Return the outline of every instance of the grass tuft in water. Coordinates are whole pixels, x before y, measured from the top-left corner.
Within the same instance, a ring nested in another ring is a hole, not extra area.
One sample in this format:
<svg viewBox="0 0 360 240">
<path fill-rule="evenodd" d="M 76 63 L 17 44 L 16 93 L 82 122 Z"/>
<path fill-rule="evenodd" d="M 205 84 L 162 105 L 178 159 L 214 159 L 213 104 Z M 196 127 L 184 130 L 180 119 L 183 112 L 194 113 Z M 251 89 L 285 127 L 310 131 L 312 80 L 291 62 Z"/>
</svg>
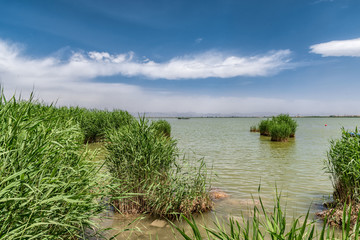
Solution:
<svg viewBox="0 0 360 240">
<path fill-rule="evenodd" d="M 113 178 L 113 189 L 112 193 L 114 206 L 122 213 L 148 213 L 169 218 L 175 218 L 181 213 L 188 215 L 194 212 L 202 212 L 211 209 L 211 202 L 206 188 L 207 176 L 205 163 L 201 160 L 193 162 L 185 158 L 180 158 L 179 151 L 175 140 L 158 133 L 158 129 L 154 128 L 145 118 L 140 118 L 139 121 L 134 121 L 130 124 L 124 127 L 119 131 L 109 131 L 106 147 L 108 154 L 106 160 L 106 164 L 109 171 Z M 131 195 L 131 199 L 123 197 Z"/>
<path fill-rule="evenodd" d="M 266 120 L 262 120 L 259 124 L 259 127 L 260 135 L 267 136 L 271 135 L 270 134 L 270 130 L 271 120 L 267 119 Z"/>
<path fill-rule="evenodd" d="M 250 132 L 260 132 L 259 127 L 258 125 L 252 125 L 250 128 Z"/>
<path fill-rule="evenodd" d="M 359 203 L 360 191 L 360 138 L 359 133 L 357 127 L 354 132 L 349 132 L 342 129 L 342 135 L 340 139 L 330 141 L 330 149 L 327 155 L 327 160 L 325 163 L 328 171 L 331 175 L 334 188 L 334 199 L 340 203 Z"/>
<path fill-rule="evenodd" d="M 297 124 L 289 115 L 285 114 L 281 114 L 275 117 L 272 117 L 271 121 L 270 119 L 262 120 L 259 125 L 259 127 L 260 135 L 269 136 L 271 136 L 271 140 L 274 141 L 283 141 L 281 142 L 287 141 L 289 137 L 295 137 L 295 133 L 298 125 Z"/>
</svg>

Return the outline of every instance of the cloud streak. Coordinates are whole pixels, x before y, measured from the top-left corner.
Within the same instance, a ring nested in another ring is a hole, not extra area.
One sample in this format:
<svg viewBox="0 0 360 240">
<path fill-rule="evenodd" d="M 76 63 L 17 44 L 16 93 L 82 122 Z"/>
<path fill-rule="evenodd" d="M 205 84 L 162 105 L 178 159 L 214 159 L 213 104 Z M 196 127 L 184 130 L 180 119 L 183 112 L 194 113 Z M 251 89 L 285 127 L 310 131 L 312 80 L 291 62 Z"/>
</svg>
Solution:
<svg viewBox="0 0 360 240">
<path fill-rule="evenodd" d="M 275 74 L 282 70 L 290 67 L 289 63 L 291 51 L 287 50 L 283 50 L 275 51 L 262 55 L 246 57 L 236 56 L 226 56 L 221 53 L 212 51 L 201 54 L 175 57 L 165 62 L 156 62 L 148 59 L 144 61 L 137 60 L 133 52 L 115 55 L 105 52 L 97 52 L 93 51 L 86 53 L 78 52 L 74 52 L 70 58 L 64 61 L 54 57 L 36 58 L 32 58 L 22 55 L 20 50 L 15 46 L 0 40 L 0 71 L 2 75 L 15 75 L 27 80 L 30 82 L 36 79 L 43 79 L 47 81 L 58 80 L 62 80 L 66 81 L 70 80 L 93 79 L 99 77 L 120 75 L 130 77 L 137 77 L 139 76 L 151 79 L 166 79 L 170 80 L 187 79 L 198 79 L 214 77 L 219 78 L 227 78 L 241 76 L 266 76 Z"/>
<path fill-rule="evenodd" d="M 143 76 L 154 79 L 158 78 L 173 79 L 186 79 L 214 77 L 254 76 L 268 76 L 288 67 L 290 54 L 289 50 L 276 51 L 263 55 L 249 57 L 229 56 L 216 52 L 209 52 L 199 55 L 177 57 L 161 64 L 150 60 L 142 61 L 136 60 L 135 54 L 131 52 L 123 54 L 112 54 L 105 52 L 74 52 L 69 59 L 63 60 L 59 57 L 34 58 L 23 54 L 17 46 L 0 40 L 0 80 L 5 89 L 5 95 L 12 96 L 15 91 L 27 97 L 34 88 L 37 97 L 48 103 L 55 101 L 60 105 L 82 106 L 92 108 L 118 108 L 133 112 L 185 112 L 231 114 L 231 113 L 248 114 L 265 111 L 275 113 L 306 114 L 317 114 L 322 113 L 342 114 L 353 113 L 353 109 L 357 109 L 358 102 L 342 102 L 338 101 L 329 103 L 298 99 L 288 100 L 275 98 L 227 97 L 228 96 L 218 97 L 203 95 L 192 96 L 151 90 L 129 84 L 96 82 L 96 77 L 121 75 L 130 76 Z"/>
<path fill-rule="evenodd" d="M 310 52 L 322 55 L 324 57 L 328 57 L 332 56 L 339 57 L 343 56 L 356 57 L 360 57 L 360 38 L 356 38 L 358 39 L 343 40 L 337 41 L 333 41 L 317 44 L 310 46 L 311 51 Z"/>
</svg>

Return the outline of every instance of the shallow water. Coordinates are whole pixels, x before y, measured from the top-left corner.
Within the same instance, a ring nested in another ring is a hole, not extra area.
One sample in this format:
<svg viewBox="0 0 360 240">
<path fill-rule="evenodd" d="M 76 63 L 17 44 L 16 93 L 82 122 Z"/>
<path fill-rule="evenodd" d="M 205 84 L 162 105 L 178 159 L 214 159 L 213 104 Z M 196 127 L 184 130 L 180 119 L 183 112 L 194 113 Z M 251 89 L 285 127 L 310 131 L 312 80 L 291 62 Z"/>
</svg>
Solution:
<svg viewBox="0 0 360 240">
<path fill-rule="evenodd" d="M 172 129 L 172 136 L 178 140 L 178 146 L 186 153 L 196 153 L 198 157 L 204 157 L 207 164 L 217 176 L 212 182 L 212 186 L 221 189 L 231 195 L 227 199 L 216 201 L 214 211 L 203 215 L 198 221 L 210 224 L 215 216 L 226 218 L 230 216 L 240 216 L 242 212 L 252 206 L 252 195 L 257 199 L 259 186 L 261 187 L 260 196 L 270 211 L 273 205 L 276 189 L 282 193 L 282 200 L 285 204 L 289 217 L 303 215 L 310 209 L 311 217 L 316 212 L 321 210 L 323 202 L 328 200 L 332 193 L 332 185 L 329 175 L 325 173 L 324 162 L 329 146 L 330 139 L 340 137 L 342 125 L 347 129 L 354 129 L 360 122 L 359 118 L 295 118 L 299 125 L 295 138 L 287 142 L 271 142 L 268 137 L 260 137 L 258 133 L 249 133 L 249 127 L 263 120 L 259 118 L 192 118 L 187 120 L 169 119 Z M 149 239 L 157 236 L 161 239 L 173 239 L 174 235 L 170 227 L 160 228 L 150 227 L 149 225 L 153 219 L 146 218 L 136 223 L 143 233 L 134 232 L 129 239 Z M 121 230 L 130 221 L 116 214 L 110 216 L 101 225 Z M 119 235 L 119 240 L 128 235 Z"/>
</svg>

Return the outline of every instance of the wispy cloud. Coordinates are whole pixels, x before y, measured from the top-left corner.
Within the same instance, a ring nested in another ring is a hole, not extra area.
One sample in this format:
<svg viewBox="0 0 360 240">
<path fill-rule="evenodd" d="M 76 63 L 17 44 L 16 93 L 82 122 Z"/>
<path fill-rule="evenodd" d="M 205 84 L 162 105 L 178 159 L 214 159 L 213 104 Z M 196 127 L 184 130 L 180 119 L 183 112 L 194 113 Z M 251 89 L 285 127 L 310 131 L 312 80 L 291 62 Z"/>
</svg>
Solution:
<svg viewBox="0 0 360 240">
<path fill-rule="evenodd" d="M 203 38 L 198 38 L 194 41 L 198 44 L 201 43 L 203 40 Z"/>
<path fill-rule="evenodd" d="M 120 75 L 132 77 L 137 76 L 142 76 L 151 79 L 167 79 L 171 80 L 182 79 L 194 79 L 214 77 L 221 78 L 227 78 L 239 76 L 267 76 L 273 74 L 290 67 L 289 63 L 291 51 L 287 50 L 273 51 L 263 55 L 246 57 L 231 55 L 225 55 L 219 52 L 211 51 L 201 54 L 175 57 L 165 62 L 157 62 L 147 59 L 142 61 L 135 58 L 135 54 L 132 52 L 121 54 L 113 54 L 106 52 L 97 52 L 93 51 L 85 53 L 81 52 L 76 52 L 68 59 L 64 61 L 55 57 L 35 58 L 22 55 L 20 50 L 15 46 L 0 40 L 0 71 L 3 75 L 15 75 L 28 80 L 43 79 L 50 82 L 54 79 L 62 79 L 65 81 L 77 79 L 88 79 L 103 76 L 111 76 Z"/>
<path fill-rule="evenodd" d="M 312 3 L 313 4 L 317 4 L 327 2 L 334 2 L 334 0 L 317 0 Z"/>
<path fill-rule="evenodd" d="M 237 113 L 250 114 L 256 112 L 265 112 L 300 114 L 337 113 L 341 114 L 352 113 L 358 104 L 357 102 L 323 102 L 299 99 L 288 100 L 279 98 L 235 97 L 223 96 L 217 97 L 205 95 L 192 95 L 169 92 L 162 92 L 128 84 L 114 83 L 105 83 L 93 81 L 96 77 L 120 75 L 133 76 L 145 76 L 149 78 L 163 78 L 170 79 L 218 77 L 245 76 L 264 76 L 275 73 L 289 66 L 290 50 L 275 51 L 261 56 L 244 57 L 234 56 L 226 56 L 217 52 L 208 52 L 201 55 L 178 57 L 163 63 L 157 63 L 150 60 L 140 61 L 136 60 L 135 54 L 131 52 L 123 54 L 112 54 L 104 52 L 73 53 L 70 58 L 64 60 L 59 57 L 34 58 L 23 54 L 16 45 L 0 41 L 0 82 L 5 88 L 5 92 L 8 96 L 13 94 L 15 90 L 23 96 L 28 95 L 34 87 L 38 97 L 47 102 L 58 100 L 58 105 L 76 105 L 94 108 L 118 108 L 127 110 L 131 112 L 181 112 L 218 113 L 222 114 Z"/>
<path fill-rule="evenodd" d="M 360 57 L 360 38 L 355 39 L 334 41 L 333 41 L 317 44 L 310 46 L 311 51 L 310 52 L 318 54 L 320 54 L 324 57 L 335 56 L 339 57 L 341 56 Z"/>
</svg>

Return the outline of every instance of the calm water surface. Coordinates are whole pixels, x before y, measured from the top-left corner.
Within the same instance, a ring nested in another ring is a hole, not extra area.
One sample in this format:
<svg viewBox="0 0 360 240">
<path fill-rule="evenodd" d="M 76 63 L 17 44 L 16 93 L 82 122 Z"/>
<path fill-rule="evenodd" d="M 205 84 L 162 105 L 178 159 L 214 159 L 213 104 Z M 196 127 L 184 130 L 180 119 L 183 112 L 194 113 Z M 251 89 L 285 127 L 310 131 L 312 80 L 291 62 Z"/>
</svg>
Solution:
<svg viewBox="0 0 360 240">
<path fill-rule="evenodd" d="M 329 146 L 330 139 L 339 138 L 342 125 L 347 129 L 354 129 L 360 123 L 360 119 L 354 118 L 296 118 L 299 125 L 295 138 L 285 143 L 273 142 L 267 137 L 260 137 L 258 133 L 249 132 L 250 126 L 258 123 L 263 119 L 257 118 L 194 118 L 187 120 L 170 119 L 166 119 L 172 125 L 172 136 L 178 140 L 178 146 L 186 153 L 195 152 L 198 157 L 204 157 L 208 167 L 212 167 L 217 176 L 211 186 L 221 189 L 231 195 L 227 199 L 216 201 L 214 211 L 206 214 L 199 220 L 210 224 L 215 215 L 219 217 L 240 216 L 242 212 L 252 206 L 252 195 L 256 198 L 258 194 L 258 187 L 261 186 L 260 194 L 266 206 L 271 210 L 277 186 L 278 191 L 282 192 L 283 199 L 290 217 L 305 214 L 309 208 L 312 215 L 317 211 L 321 210 L 322 203 L 328 200 L 332 193 L 332 184 L 324 169 L 324 162 Z M 148 239 L 157 235 L 160 239 L 173 239 L 174 237 L 170 227 L 160 229 L 148 226 L 153 219 L 145 219 L 137 223 L 138 227 L 142 229 L 143 233 L 134 233 L 129 239 Z M 114 215 L 103 225 L 121 229 L 130 221 L 120 216 Z M 126 236 L 122 235 L 121 239 Z"/>
</svg>

